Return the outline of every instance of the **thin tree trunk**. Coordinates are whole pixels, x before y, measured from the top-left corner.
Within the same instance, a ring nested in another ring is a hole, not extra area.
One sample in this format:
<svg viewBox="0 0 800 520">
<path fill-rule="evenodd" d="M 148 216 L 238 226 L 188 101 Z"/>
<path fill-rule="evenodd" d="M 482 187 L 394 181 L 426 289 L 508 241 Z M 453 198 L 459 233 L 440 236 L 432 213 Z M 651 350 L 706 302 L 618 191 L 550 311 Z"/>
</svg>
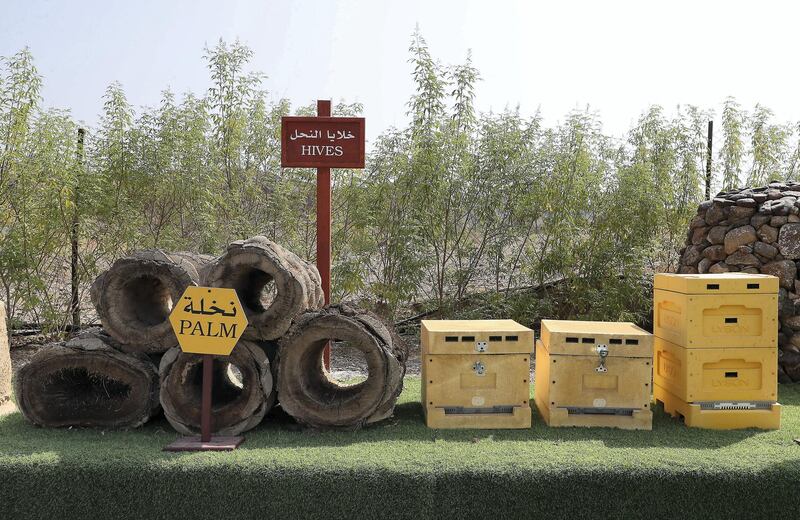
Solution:
<svg viewBox="0 0 800 520">
<path fill-rule="evenodd" d="M 711 119 L 708 123 L 707 148 L 706 176 L 705 183 L 705 199 L 709 200 L 711 197 L 712 163 L 712 153 L 713 131 L 713 122 Z"/>
<path fill-rule="evenodd" d="M 70 305 L 72 317 L 72 324 L 75 328 L 80 326 L 79 275 L 78 271 L 79 267 L 79 252 L 78 248 L 79 234 L 79 215 L 80 193 L 80 183 L 82 176 L 84 148 L 84 140 L 85 132 L 83 128 L 79 128 L 76 153 L 77 157 L 77 167 L 73 199 L 74 203 L 71 231 L 71 301 Z"/>
</svg>

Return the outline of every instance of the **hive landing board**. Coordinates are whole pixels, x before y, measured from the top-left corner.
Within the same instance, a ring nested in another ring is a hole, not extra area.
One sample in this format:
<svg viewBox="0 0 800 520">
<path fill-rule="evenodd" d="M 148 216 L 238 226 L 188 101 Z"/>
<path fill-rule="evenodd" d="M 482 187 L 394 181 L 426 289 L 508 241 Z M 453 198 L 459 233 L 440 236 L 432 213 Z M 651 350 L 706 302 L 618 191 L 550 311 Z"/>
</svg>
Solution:
<svg viewBox="0 0 800 520">
<path fill-rule="evenodd" d="M 365 168 L 365 119 L 345 117 L 300 117 L 288 116 L 282 118 L 281 135 L 281 167 L 322 168 Z"/>
</svg>

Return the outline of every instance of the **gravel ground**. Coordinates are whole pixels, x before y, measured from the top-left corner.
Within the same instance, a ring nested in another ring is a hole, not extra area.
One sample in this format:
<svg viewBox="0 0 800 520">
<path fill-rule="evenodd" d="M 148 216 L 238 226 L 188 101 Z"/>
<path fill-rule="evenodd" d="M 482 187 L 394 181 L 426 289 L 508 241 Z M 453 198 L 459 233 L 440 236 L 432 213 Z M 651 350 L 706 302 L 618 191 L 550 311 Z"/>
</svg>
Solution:
<svg viewBox="0 0 800 520">
<path fill-rule="evenodd" d="M 360 351 L 355 348 L 338 342 L 333 345 L 331 355 L 331 376 L 338 380 L 344 380 L 367 376 L 367 366 L 364 358 Z M 417 376 L 420 374 L 420 352 L 418 338 L 402 337 L 406 342 L 409 348 L 409 355 L 406 366 L 406 375 Z"/>
</svg>

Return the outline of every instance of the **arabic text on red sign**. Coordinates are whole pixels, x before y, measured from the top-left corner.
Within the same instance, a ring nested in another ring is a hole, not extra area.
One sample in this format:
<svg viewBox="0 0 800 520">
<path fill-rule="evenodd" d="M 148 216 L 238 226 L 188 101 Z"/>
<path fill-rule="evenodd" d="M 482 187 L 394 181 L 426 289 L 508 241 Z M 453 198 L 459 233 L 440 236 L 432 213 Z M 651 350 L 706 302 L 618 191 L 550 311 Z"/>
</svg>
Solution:
<svg viewBox="0 0 800 520">
<path fill-rule="evenodd" d="M 283 117 L 282 122 L 282 143 L 281 166 L 286 167 L 300 167 L 363 168 L 365 155 L 364 118 L 324 117 Z"/>
</svg>

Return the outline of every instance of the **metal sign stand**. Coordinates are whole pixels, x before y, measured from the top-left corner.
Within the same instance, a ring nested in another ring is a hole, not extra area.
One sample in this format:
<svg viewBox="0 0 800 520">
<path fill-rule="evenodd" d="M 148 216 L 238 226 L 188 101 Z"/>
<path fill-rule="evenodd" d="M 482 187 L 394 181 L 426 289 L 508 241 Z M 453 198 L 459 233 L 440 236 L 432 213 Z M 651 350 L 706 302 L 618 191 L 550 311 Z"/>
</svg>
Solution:
<svg viewBox="0 0 800 520">
<path fill-rule="evenodd" d="M 214 356 L 210 354 L 202 354 L 202 372 L 201 423 L 201 437 L 183 437 L 164 448 L 164 451 L 229 451 L 237 448 L 245 439 L 241 436 L 211 436 L 211 411 L 213 376 L 213 362 Z"/>
<path fill-rule="evenodd" d="M 177 304 L 173 307 L 169 319 L 183 354 L 200 355 L 202 362 L 202 382 L 200 416 L 201 436 L 182 437 L 163 449 L 166 451 L 224 451 L 236 449 L 245 439 L 240 436 L 212 436 L 212 398 L 214 355 L 227 356 L 231 354 L 247 324 L 247 319 L 235 289 L 188 286 Z M 211 334 L 212 327 L 217 327 L 217 333 Z"/>
<path fill-rule="evenodd" d="M 365 168 L 365 119 L 358 117 L 331 117 L 331 100 L 317 100 L 317 116 L 283 116 L 281 123 L 281 166 L 285 168 L 317 168 L 316 193 L 316 211 L 317 265 L 321 279 L 325 305 L 331 303 L 331 168 Z M 330 367 L 330 342 L 323 349 L 323 361 L 326 368 Z"/>
<path fill-rule="evenodd" d="M 317 266 L 320 274 L 324 296 L 324 302 L 326 306 L 330 304 L 331 250 L 331 222 L 332 218 L 331 207 L 331 169 L 327 167 L 318 167 L 317 172 L 317 179 L 316 194 L 317 204 L 316 208 L 317 214 Z M 331 100 L 317 100 L 317 117 L 329 117 L 331 113 Z M 327 342 L 323 351 L 323 362 L 326 369 L 330 369 L 331 344 Z"/>
</svg>

